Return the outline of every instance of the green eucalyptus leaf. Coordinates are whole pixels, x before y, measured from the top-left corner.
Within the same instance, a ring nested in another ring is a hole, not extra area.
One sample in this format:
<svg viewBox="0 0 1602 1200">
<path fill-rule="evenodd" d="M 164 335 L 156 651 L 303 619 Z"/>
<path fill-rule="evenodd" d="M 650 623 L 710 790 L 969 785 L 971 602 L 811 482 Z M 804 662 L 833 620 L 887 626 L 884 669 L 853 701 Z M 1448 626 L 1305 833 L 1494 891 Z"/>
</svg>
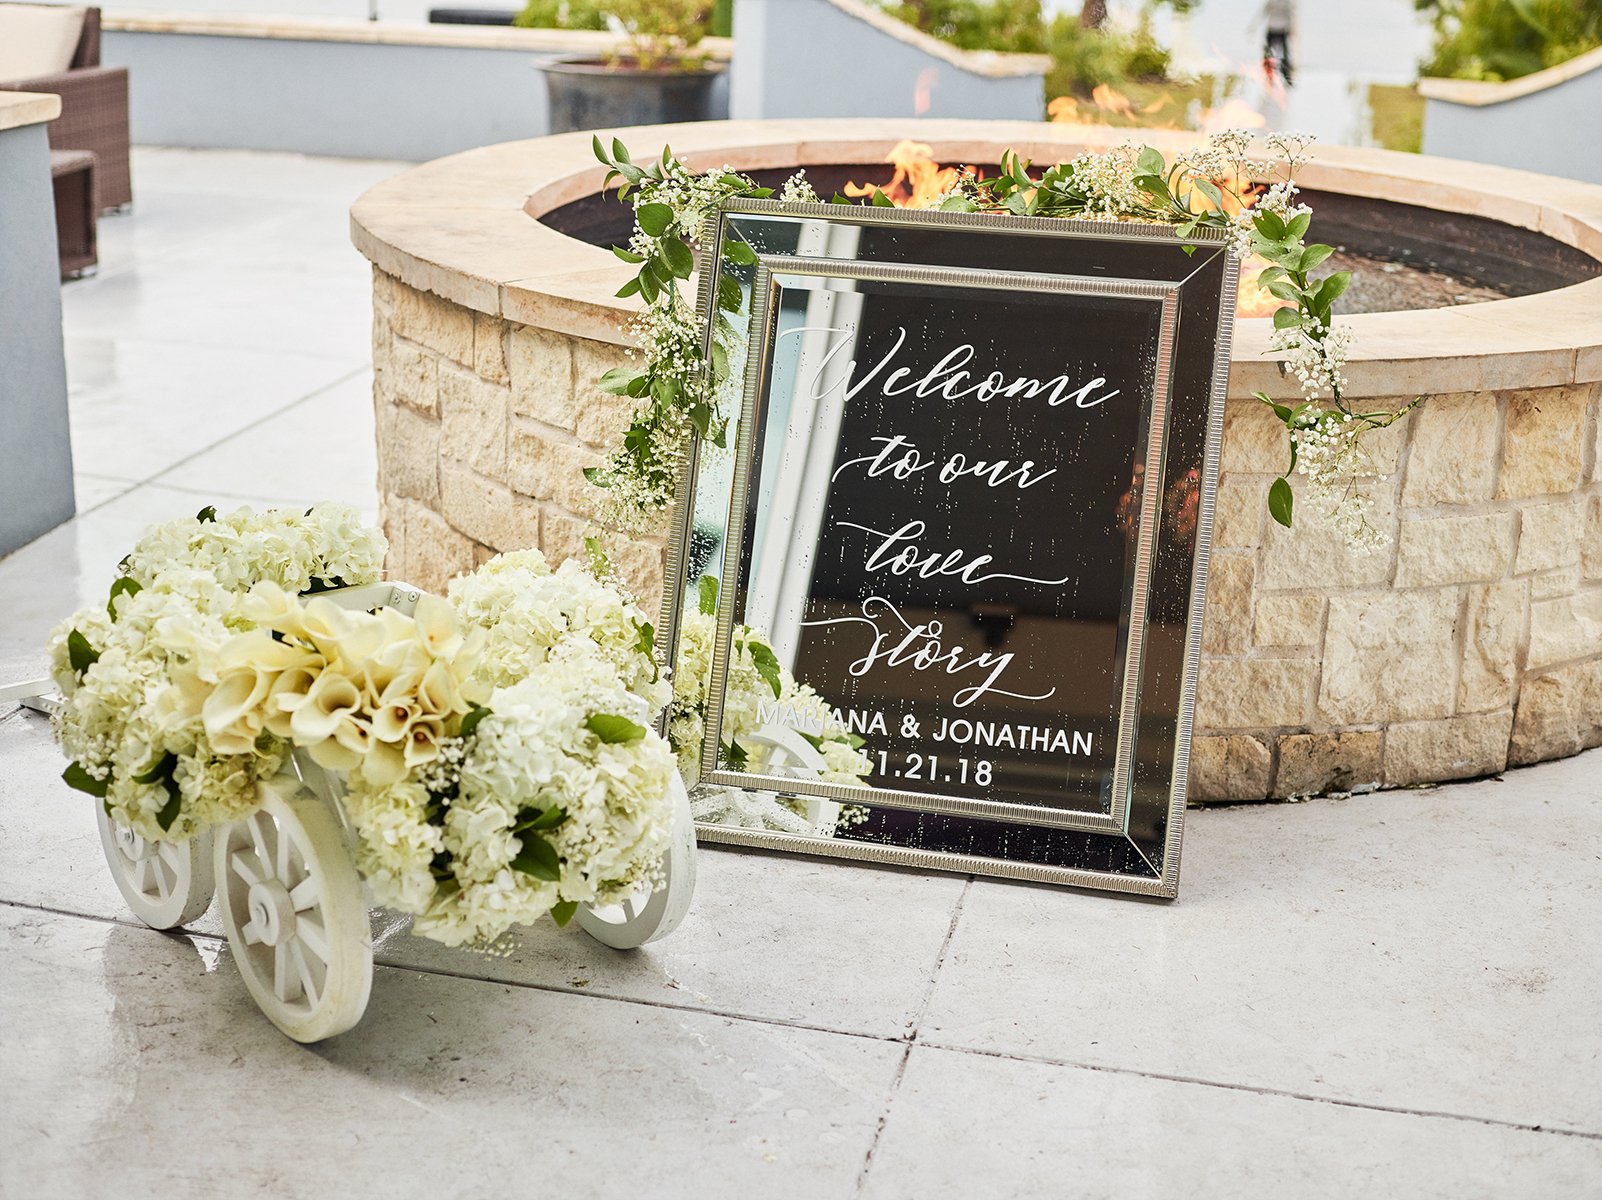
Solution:
<svg viewBox="0 0 1602 1200">
<path fill-rule="evenodd" d="M 631 160 L 629 153 L 624 145 L 619 138 L 614 137 L 612 144 L 612 154 L 615 161 L 619 163 L 629 163 Z"/>
<path fill-rule="evenodd" d="M 559 927 L 564 927 L 568 925 L 578 910 L 578 903 L 574 901 L 560 901 L 552 906 L 550 913 L 555 924 Z"/>
<path fill-rule="evenodd" d="M 558 806 L 552 806 L 543 810 L 532 808 L 526 808 L 520 811 L 512 832 L 520 835 L 526 831 L 543 832 L 557 828 L 567 820 L 569 814 L 565 808 Z"/>
<path fill-rule="evenodd" d="M 1350 272 L 1341 271 L 1333 274 L 1325 278 L 1315 294 L 1313 306 L 1321 311 L 1327 312 L 1333 304 L 1349 287 L 1351 280 Z"/>
<path fill-rule="evenodd" d="M 133 782 L 144 785 L 151 785 L 166 779 L 170 779 L 176 768 L 176 758 L 170 751 L 158 758 L 146 769 L 133 777 Z"/>
<path fill-rule="evenodd" d="M 1280 242 L 1285 236 L 1287 231 L 1285 222 L 1275 213 L 1264 210 L 1255 212 L 1253 224 L 1257 231 L 1264 237 L 1273 242 Z"/>
<path fill-rule="evenodd" d="M 512 869 L 543 881 L 556 882 L 560 879 L 560 857 L 552 845 L 537 834 L 528 833 L 519 835 L 521 846 L 519 853 L 508 863 Z"/>
<path fill-rule="evenodd" d="M 753 640 L 747 640 L 747 648 L 752 658 L 754 668 L 762 679 L 769 684 L 777 700 L 782 694 L 782 687 L 779 662 L 771 648 L 760 642 Z"/>
<path fill-rule="evenodd" d="M 643 232 L 651 237 L 661 237 L 673 225 L 674 211 L 669 205 L 657 202 L 649 202 L 636 207 L 636 221 Z"/>
<path fill-rule="evenodd" d="M 133 595 L 142 590 L 141 586 L 134 578 L 123 576 L 115 580 L 111 586 L 107 606 L 108 613 L 113 621 L 117 619 L 116 604 L 117 598 L 122 595 Z"/>
<path fill-rule="evenodd" d="M 1314 244 L 1304 248 L 1298 261 L 1297 271 L 1304 274 L 1320 265 L 1334 253 L 1334 247 L 1321 244 Z"/>
<path fill-rule="evenodd" d="M 701 575 L 698 584 L 698 603 L 699 611 L 704 615 L 712 616 L 716 614 L 720 583 L 719 579 L 712 575 Z"/>
<path fill-rule="evenodd" d="M 645 736 L 646 731 L 645 727 L 622 716 L 614 714 L 596 713 L 587 718 L 583 724 L 605 744 L 628 744 L 639 740 Z"/>
<path fill-rule="evenodd" d="M 629 384 L 639 373 L 628 367 L 615 367 L 606 371 L 599 379 L 596 384 L 598 389 L 609 394 L 618 395 L 626 395 Z"/>
<path fill-rule="evenodd" d="M 724 258 L 733 264 L 747 266 L 757 264 L 758 256 L 755 251 L 748 243 L 736 239 L 728 241 L 724 248 Z"/>
<path fill-rule="evenodd" d="M 895 207 L 893 202 L 882 190 L 876 186 L 871 196 L 871 205 L 877 207 Z"/>
<path fill-rule="evenodd" d="M 1270 487 L 1268 498 L 1268 506 L 1270 514 L 1276 522 L 1287 528 L 1292 527 L 1293 492 L 1286 478 L 1280 477 L 1274 480 Z"/>
<path fill-rule="evenodd" d="M 618 298 L 626 298 L 638 294 L 642 291 L 642 287 L 639 277 L 635 277 L 624 284 L 615 294 Z"/>
<path fill-rule="evenodd" d="M 687 280 L 694 271 L 694 256 L 688 245 L 678 238 L 665 238 L 661 243 L 661 256 L 673 276 Z"/>
<path fill-rule="evenodd" d="M 718 276 L 717 293 L 717 304 L 719 309 L 731 312 L 739 312 L 743 305 L 743 292 L 738 280 L 728 274 L 720 272 Z"/>
<path fill-rule="evenodd" d="M 462 718 L 458 732 L 458 736 L 464 739 L 474 734 L 478 726 L 485 717 L 490 716 L 492 710 L 482 705 L 474 705 Z"/>
<path fill-rule="evenodd" d="M 1311 213 L 1301 213 L 1291 220 L 1286 227 L 1288 237 L 1300 240 L 1309 229 L 1312 217 Z"/>
<path fill-rule="evenodd" d="M 169 831 L 179 815 L 181 807 L 181 795 L 175 784 L 170 779 L 167 783 L 169 798 L 166 804 L 157 812 L 156 817 L 157 824 L 163 832 Z"/>
<path fill-rule="evenodd" d="M 96 779 L 79 762 L 71 762 L 67 767 L 61 777 L 70 787 L 98 798 L 105 798 L 109 790 L 110 782 L 109 774 L 106 779 Z"/>
<path fill-rule="evenodd" d="M 1273 324 L 1276 329 L 1283 329 L 1301 325 L 1304 319 L 1299 309 L 1291 307 L 1282 307 L 1275 310 L 1273 314 Z"/>
<path fill-rule="evenodd" d="M 100 652 L 92 646 L 84 635 L 75 628 L 69 634 L 66 642 L 71 669 L 80 677 L 100 658 Z"/>
<path fill-rule="evenodd" d="M 1136 161 L 1136 171 L 1142 174 L 1153 176 L 1163 176 L 1166 172 L 1166 165 L 1162 154 L 1154 148 L 1149 146 L 1141 148 Z"/>
<path fill-rule="evenodd" d="M 639 290 L 647 304 L 654 304 L 661 293 L 662 289 L 649 263 L 645 263 L 637 279 Z"/>
<path fill-rule="evenodd" d="M 614 245 L 611 249 L 615 256 L 624 262 L 632 264 L 639 264 L 645 260 L 642 256 L 626 248 Z"/>
</svg>

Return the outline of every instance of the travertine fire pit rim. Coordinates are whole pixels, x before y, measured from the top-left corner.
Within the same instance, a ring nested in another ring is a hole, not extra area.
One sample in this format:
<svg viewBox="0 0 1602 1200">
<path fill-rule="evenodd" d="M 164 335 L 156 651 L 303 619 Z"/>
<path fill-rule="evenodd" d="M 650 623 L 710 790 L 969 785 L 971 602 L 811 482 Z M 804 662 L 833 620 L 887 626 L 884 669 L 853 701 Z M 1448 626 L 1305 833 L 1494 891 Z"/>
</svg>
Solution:
<svg viewBox="0 0 1602 1200">
<path fill-rule="evenodd" d="M 638 302 L 614 297 L 630 270 L 607 252 L 541 224 L 537 217 L 598 191 L 603 177 L 587 132 L 496 144 L 419 165 L 369 189 L 351 209 L 353 242 L 375 265 L 407 284 L 485 314 L 596 341 L 623 343 L 622 327 Z M 1479 391 L 1585 383 L 1602 379 L 1602 282 L 1602 277 L 1534 295 L 1460 307 L 1351 316 L 1357 348 L 1347 373 L 1352 396 Z M 729 164 L 739 169 L 882 162 L 892 146 L 905 137 L 927 142 L 941 161 L 990 161 L 1007 146 L 1041 162 L 1138 138 L 1168 152 L 1181 147 L 1194 135 L 1027 122 L 873 119 L 821 119 L 800 121 L 725 121 L 601 131 L 603 139 L 618 136 L 641 157 L 667 144 L 698 168 Z M 1301 176 L 1308 187 L 1485 217 L 1537 231 L 1602 261 L 1602 187 L 1503 168 L 1380 150 L 1323 146 Z M 1243 398 L 1255 390 L 1284 392 L 1286 382 L 1268 349 L 1269 321 L 1249 318 L 1236 322 L 1230 395 Z"/>
</svg>

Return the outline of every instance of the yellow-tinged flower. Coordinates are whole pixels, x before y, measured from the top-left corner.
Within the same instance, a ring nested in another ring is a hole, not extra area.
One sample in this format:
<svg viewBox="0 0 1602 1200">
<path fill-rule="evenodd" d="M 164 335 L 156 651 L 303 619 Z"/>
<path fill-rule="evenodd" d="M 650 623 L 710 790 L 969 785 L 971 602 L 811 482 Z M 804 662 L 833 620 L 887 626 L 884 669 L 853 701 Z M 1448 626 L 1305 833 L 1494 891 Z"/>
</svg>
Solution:
<svg viewBox="0 0 1602 1200">
<path fill-rule="evenodd" d="M 311 748 L 333 737 L 341 722 L 361 709 L 360 691 L 350 679 L 326 666 L 291 710 L 289 725 L 291 735 L 296 744 Z"/>
</svg>

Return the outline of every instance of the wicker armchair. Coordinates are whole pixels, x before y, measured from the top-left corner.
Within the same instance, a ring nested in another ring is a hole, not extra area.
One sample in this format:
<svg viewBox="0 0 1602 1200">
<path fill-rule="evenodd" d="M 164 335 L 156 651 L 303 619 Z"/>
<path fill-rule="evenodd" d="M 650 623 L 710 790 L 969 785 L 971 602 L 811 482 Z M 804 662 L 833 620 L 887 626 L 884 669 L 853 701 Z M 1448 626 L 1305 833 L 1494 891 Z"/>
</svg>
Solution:
<svg viewBox="0 0 1602 1200">
<path fill-rule="evenodd" d="M 69 69 L 60 74 L 0 83 L 5 90 L 54 93 L 61 97 L 62 115 L 48 126 L 49 145 L 56 150 L 91 150 L 96 156 L 96 188 L 99 204 L 106 209 L 131 203 L 128 69 L 101 66 L 101 10 L 88 8 L 80 39 Z"/>
</svg>

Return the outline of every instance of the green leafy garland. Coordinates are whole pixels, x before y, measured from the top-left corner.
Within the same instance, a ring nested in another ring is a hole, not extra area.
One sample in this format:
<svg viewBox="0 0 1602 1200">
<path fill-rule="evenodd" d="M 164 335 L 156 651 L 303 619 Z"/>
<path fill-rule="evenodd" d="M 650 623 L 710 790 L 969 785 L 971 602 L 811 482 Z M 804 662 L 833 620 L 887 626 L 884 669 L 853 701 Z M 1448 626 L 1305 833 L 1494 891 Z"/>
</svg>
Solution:
<svg viewBox="0 0 1602 1200">
<path fill-rule="evenodd" d="M 1392 412 L 1357 412 L 1347 403 L 1343 370 L 1350 344 L 1349 330 L 1333 323 L 1333 306 L 1350 284 L 1350 272 L 1314 273 L 1335 251 L 1328 245 L 1306 242 L 1313 212 L 1296 201 L 1295 171 L 1306 159 L 1307 138 L 1274 134 L 1266 143 L 1275 160 L 1254 159 L 1246 132 L 1230 130 L 1168 160 L 1155 148 L 1126 146 L 1056 164 L 1035 176 L 1030 163 L 1008 150 L 994 178 L 965 173 L 936 206 L 940 211 L 1171 225 L 1182 240 L 1205 229 L 1225 232 L 1232 253 L 1268 261 L 1255 282 L 1285 304 L 1274 313 L 1271 349 L 1282 352 L 1303 393 L 1300 404 L 1281 404 L 1263 392 L 1254 393 L 1286 427 L 1290 466 L 1269 487 L 1268 508 L 1275 521 L 1290 527 L 1295 499 L 1288 477 L 1299 472 L 1308 479 L 1307 500 L 1357 549 L 1383 546 L 1389 535 L 1370 522 L 1371 500 L 1356 487 L 1368 459 L 1360 441 L 1365 433 L 1394 423 L 1414 405 Z M 629 245 L 613 252 L 639 270 L 617 295 L 640 295 L 647 307 L 628 327 L 644 359 L 642 367 L 609 370 L 598 386 L 641 402 L 621 445 L 607 465 L 586 471 L 589 480 L 612 491 L 611 519 L 627 527 L 641 527 L 672 504 L 681 453 L 691 435 L 723 447 L 727 421 L 720 401 L 743 347 L 728 314 L 742 311 L 743 291 L 732 273 L 718 271 L 709 361 L 693 307 L 679 291 L 695 270 L 692 246 L 710 215 L 731 198 L 771 198 L 774 190 L 730 169 L 693 173 L 667 149 L 646 165 L 634 163 L 619 139 L 606 148 L 597 136 L 594 153 L 608 169 L 603 190 L 619 179 L 618 200 L 634 205 L 636 226 Z M 746 242 L 731 239 L 723 249 L 724 261 L 736 267 L 754 265 L 758 256 Z M 780 199 L 817 202 L 818 197 L 799 172 L 785 187 Z M 876 188 L 866 202 L 890 206 L 891 200 Z"/>
</svg>

